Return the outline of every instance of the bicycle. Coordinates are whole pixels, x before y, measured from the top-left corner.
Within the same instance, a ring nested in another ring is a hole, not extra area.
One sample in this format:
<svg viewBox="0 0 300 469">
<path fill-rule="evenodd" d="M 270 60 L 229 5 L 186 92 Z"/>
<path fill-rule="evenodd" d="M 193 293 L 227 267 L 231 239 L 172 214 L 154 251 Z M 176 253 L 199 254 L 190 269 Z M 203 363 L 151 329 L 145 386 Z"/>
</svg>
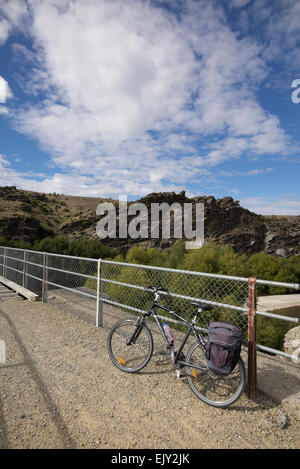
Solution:
<svg viewBox="0 0 300 469">
<path fill-rule="evenodd" d="M 228 407 L 238 400 L 245 388 L 246 381 L 245 368 L 242 358 L 240 357 L 233 371 L 228 376 L 214 374 L 208 367 L 205 351 L 206 341 L 202 334 L 196 330 L 195 324 L 201 312 L 213 309 L 213 307 L 203 302 L 190 302 L 197 310 L 191 323 L 187 320 L 158 302 L 161 295 L 168 295 L 167 290 L 160 286 L 155 287 L 148 285 L 146 290 L 154 293 L 154 300 L 149 310 L 137 318 L 128 318 L 119 320 L 110 330 L 107 341 L 108 351 L 110 358 L 115 366 L 124 372 L 135 373 L 143 369 L 149 362 L 152 356 L 154 347 L 152 334 L 145 322 L 147 317 L 153 317 L 163 338 L 171 357 L 171 361 L 178 373 L 183 370 L 189 385 L 196 396 L 205 403 L 212 406 L 222 408 Z M 169 340 L 166 335 L 158 314 L 156 308 L 166 311 L 182 321 L 188 326 L 188 330 L 181 343 L 177 352 L 174 348 L 174 342 Z M 192 331 L 196 339 L 189 349 L 185 357 L 183 349 Z"/>
</svg>

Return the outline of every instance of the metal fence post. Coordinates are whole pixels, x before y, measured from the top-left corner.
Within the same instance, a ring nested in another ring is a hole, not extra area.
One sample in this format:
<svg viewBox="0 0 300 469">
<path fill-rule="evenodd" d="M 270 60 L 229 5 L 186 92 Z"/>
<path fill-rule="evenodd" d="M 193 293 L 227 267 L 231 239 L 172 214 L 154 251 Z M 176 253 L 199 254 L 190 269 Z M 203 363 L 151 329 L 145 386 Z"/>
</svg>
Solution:
<svg viewBox="0 0 300 469">
<path fill-rule="evenodd" d="M 7 255 L 7 248 L 5 248 L 4 261 L 4 271 L 3 276 L 7 278 L 7 269 L 8 271 L 7 266 L 8 262 Z"/>
<path fill-rule="evenodd" d="M 255 400 L 256 395 L 257 375 L 256 347 L 256 278 L 251 276 L 248 280 L 249 289 L 248 310 L 248 398 L 251 400 Z"/>
<path fill-rule="evenodd" d="M 96 326 L 99 327 L 103 327 L 103 304 L 102 297 L 103 291 L 102 272 L 101 259 L 98 260 L 97 269 L 97 299 L 96 320 Z"/>
<path fill-rule="evenodd" d="M 48 261 L 47 254 L 48 253 L 44 252 L 43 257 L 43 264 L 42 283 L 42 300 L 43 302 L 47 302 L 48 284 L 47 282 L 48 278 L 48 271 L 47 267 Z"/>
<path fill-rule="evenodd" d="M 4 278 L 5 276 L 5 272 L 6 256 L 6 247 L 4 248 L 3 263 L 3 271 L 2 273 Z"/>
<path fill-rule="evenodd" d="M 48 271 L 49 273 L 48 266 L 48 254 L 46 251 L 45 264 L 45 282 L 44 297 L 44 301 L 47 302 L 48 300 Z"/>
<path fill-rule="evenodd" d="M 26 266 L 27 256 L 27 252 L 28 251 L 24 250 L 23 267 L 23 273 L 22 282 L 22 286 L 26 288 L 26 284 L 25 286 L 26 280 Z"/>
</svg>

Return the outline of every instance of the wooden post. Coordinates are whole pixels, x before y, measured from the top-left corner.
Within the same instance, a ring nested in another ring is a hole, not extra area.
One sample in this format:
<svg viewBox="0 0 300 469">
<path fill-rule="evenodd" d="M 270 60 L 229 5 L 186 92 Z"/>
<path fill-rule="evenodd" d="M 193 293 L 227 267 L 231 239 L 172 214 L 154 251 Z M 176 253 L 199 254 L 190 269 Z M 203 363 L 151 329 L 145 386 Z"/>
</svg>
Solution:
<svg viewBox="0 0 300 469">
<path fill-rule="evenodd" d="M 256 278 L 251 276 L 248 280 L 249 290 L 248 313 L 248 398 L 251 400 L 255 400 L 256 395 L 257 375 L 256 347 L 256 282 Z"/>
<path fill-rule="evenodd" d="M 101 263 L 101 259 L 98 260 L 97 273 L 97 297 L 96 318 L 96 327 L 103 327 L 103 304 L 102 300 L 103 288 L 103 282 L 101 281 L 102 273 Z"/>
</svg>

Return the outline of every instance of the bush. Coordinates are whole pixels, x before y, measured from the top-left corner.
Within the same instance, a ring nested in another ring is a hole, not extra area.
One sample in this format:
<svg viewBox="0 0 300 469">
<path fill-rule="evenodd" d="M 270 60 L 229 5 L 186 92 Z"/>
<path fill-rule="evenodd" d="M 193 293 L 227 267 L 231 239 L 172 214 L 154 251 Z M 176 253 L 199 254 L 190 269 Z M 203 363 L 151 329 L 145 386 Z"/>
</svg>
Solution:
<svg viewBox="0 0 300 469">
<path fill-rule="evenodd" d="M 247 257 L 244 255 L 239 255 L 231 248 L 227 247 L 221 248 L 212 243 L 202 247 L 202 248 L 195 250 L 191 250 L 186 253 L 183 263 L 183 268 L 187 270 L 191 270 L 234 276 L 249 276 L 249 269 L 247 265 Z"/>
<path fill-rule="evenodd" d="M 70 240 L 65 237 L 47 237 L 38 242 L 33 245 L 33 249 L 38 251 L 61 254 L 80 257 L 95 258 L 95 259 L 102 258 L 113 257 L 118 254 L 118 251 L 109 247 L 110 246 L 105 245 L 99 240 L 91 240 L 84 238 L 74 240 Z"/>
<path fill-rule="evenodd" d="M 278 350 L 282 350 L 284 341 L 284 336 L 291 328 L 296 327 L 294 323 L 278 319 L 273 318 L 269 318 L 262 316 L 257 316 L 257 335 L 256 340 L 258 344 L 267 346 Z M 275 314 L 284 315 L 292 317 L 298 317 L 300 320 L 300 307 L 296 306 L 274 311 Z"/>
<path fill-rule="evenodd" d="M 154 248 L 149 248 L 136 246 L 130 249 L 127 254 L 126 258 L 126 262 L 130 263 L 146 265 L 158 266 L 162 266 L 166 263 L 167 259 L 166 253 L 163 251 L 161 252 Z"/>
<path fill-rule="evenodd" d="M 260 279 L 275 281 L 286 283 L 296 283 L 300 282 L 300 259 L 291 257 L 287 259 L 273 256 L 273 255 L 262 252 L 249 257 L 248 262 L 249 270 L 252 275 Z M 258 294 L 277 294 L 288 293 L 292 290 L 283 287 L 265 286 L 259 286 L 257 287 Z"/>
</svg>

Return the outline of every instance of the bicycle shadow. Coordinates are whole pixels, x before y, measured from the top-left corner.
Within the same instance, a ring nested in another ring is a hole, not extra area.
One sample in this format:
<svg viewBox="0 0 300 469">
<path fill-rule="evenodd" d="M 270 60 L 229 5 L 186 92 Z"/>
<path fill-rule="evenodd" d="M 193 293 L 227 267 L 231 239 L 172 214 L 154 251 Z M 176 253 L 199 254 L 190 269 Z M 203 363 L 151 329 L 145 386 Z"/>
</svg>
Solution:
<svg viewBox="0 0 300 469">
<path fill-rule="evenodd" d="M 7 322 L 10 327 L 13 336 L 24 358 L 24 362 L 28 369 L 33 380 L 56 427 L 60 438 L 62 442 L 63 448 L 67 448 L 71 449 L 76 447 L 75 442 L 72 438 L 61 415 L 59 410 L 46 385 L 38 371 L 19 334 L 11 318 L 0 308 L 0 314 Z M 9 445 L 7 434 L 7 428 L 2 405 L 0 400 L 0 428 L 2 428 L 2 448 L 7 448 Z"/>
<path fill-rule="evenodd" d="M 227 407 L 222 408 L 218 408 L 219 411 L 234 412 L 240 412 L 244 413 L 245 412 L 250 413 L 261 412 L 261 409 L 269 410 L 279 405 L 274 401 L 267 399 L 259 392 L 257 392 L 256 397 L 253 401 L 248 398 L 248 391 L 247 386 L 237 402 Z M 188 386 L 189 386 L 188 382 L 184 374 L 182 377 L 182 382 Z M 218 409 L 213 407 L 211 408 Z"/>
<path fill-rule="evenodd" d="M 167 374 L 171 372 L 174 368 L 170 361 L 169 355 L 163 352 L 155 352 L 152 357 L 150 361 L 146 367 L 139 371 L 135 372 L 135 374 L 140 375 L 154 375 Z M 135 356 L 133 359 L 139 361 L 139 358 L 144 358 L 143 356 L 141 357 Z M 130 359 L 127 363 L 128 364 L 130 363 Z"/>
<path fill-rule="evenodd" d="M 283 362 L 278 358 L 272 357 L 272 361 L 264 359 L 263 365 L 258 369 L 257 378 L 258 388 L 262 390 L 266 394 L 274 395 L 274 396 L 278 402 L 297 394 L 300 394 L 300 370 L 299 366 L 291 363 Z M 274 389 L 276 389 L 276 394 L 275 396 Z"/>
</svg>

